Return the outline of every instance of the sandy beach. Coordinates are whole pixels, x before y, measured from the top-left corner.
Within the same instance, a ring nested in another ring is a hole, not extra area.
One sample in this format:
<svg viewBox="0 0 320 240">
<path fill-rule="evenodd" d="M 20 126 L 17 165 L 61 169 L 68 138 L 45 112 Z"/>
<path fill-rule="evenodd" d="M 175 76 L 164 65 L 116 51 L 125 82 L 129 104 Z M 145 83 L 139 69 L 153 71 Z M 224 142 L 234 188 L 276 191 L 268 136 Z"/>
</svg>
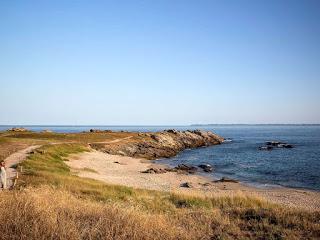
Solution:
<svg viewBox="0 0 320 240">
<path fill-rule="evenodd" d="M 294 208 L 299 208 L 312 211 L 320 211 L 320 192 L 312 191 L 302 189 L 284 188 L 285 187 L 277 188 L 263 189 L 245 185 L 241 183 L 223 182 L 214 182 L 209 178 L 194 174 L 181 174 L 173 172 L 168 172 L 160 174 L 156 174 L 142 173 L 142 171 L 152 167 L 158 167 L 162 168 L 166 166 L 153 163 L 148 160 L 123 156 L 108 154 L 94 150 L 69 156 L 66 162 L 75 174 L 81 177 L 96 179 L 110 184 L 123 185 L 138 188 L 153 190 L 168 191 L 189 194 L 197 194 L 208 197 L 212 196 L 239 195 L 252 196 L 264 199 L 268 201 Z M 181 185 L 187 182 L 191 184 L 191 188 L 182 187 Z"/>
</svg>

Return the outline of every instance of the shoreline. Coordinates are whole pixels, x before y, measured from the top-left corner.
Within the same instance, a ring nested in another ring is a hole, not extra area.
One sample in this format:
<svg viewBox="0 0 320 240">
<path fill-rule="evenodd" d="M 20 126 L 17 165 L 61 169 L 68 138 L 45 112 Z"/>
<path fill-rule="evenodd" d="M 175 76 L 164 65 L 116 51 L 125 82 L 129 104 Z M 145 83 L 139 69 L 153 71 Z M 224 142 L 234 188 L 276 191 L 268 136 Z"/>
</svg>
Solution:
<svg viewBox="0 0 320 240">
<path fill-rule="evenodd" d="M 229 179 L 237 181 L 240 184 L 248 187 L 253 188 L 264 190 L 281 189 L 290 189 L 295 190 L 308 191 L 318 193 L 320 193 L 320 188 L 319 190 L 303 187 L 286 186 L 278 184 L 270 184 L 266 183 L 266 184 L 249 181 L 242 180 L 235 178 L 230 177 L 223 174 L 215 171 L 214 169 L 212 173 L 214 174 L 216 173 L 222 176 L 218 177 L 215 177 L 209 174 L 202 171 L 196 171 L 194 174 L 208 179 L 212 181 L 216 181 L 222 179 L 220 178 L 225 177 Z M 153 163 L 157 165 L 164 167 L 174 168 L 176 166 L 175 165 L 163 162 L 166 161 L 170 161 L 168 157 L 167 159 L 162 158 L 162 159 L 149 160 Z M 188 149 L 186 150 L 190 150 L 192 149 Z"/>
<path fill-rule="evenodd" d="M 231 196 L 236 196 L 241 195 L 255 197 L 292 208 L 298 208 L 311 211 L 320 211 L 320 192 L 312 190 L 283 187 L 271 188 L 266 189 L 248 185 L 242 182 L 237 183 L 229 182 L 213 182 L 212 178 L 198 174 L 184 174 L 173 172 L 160 173 L 160 174 L 143 173 L 141 172 L 152 167 L 162 168 L 166 166 L 165 164 L 140 158 L 134 158 L 125 156 L 113 155 L 94 150 L 69 156 L 66 163 L 77 176 L 81 177 L 90 178 L 102 181 L 109 184 L 121 185 L 136 188 L 172 192 L 208 197 Z M 182 187 L 184 183 L 189 183 L 191 187 Z"/>
</svg>

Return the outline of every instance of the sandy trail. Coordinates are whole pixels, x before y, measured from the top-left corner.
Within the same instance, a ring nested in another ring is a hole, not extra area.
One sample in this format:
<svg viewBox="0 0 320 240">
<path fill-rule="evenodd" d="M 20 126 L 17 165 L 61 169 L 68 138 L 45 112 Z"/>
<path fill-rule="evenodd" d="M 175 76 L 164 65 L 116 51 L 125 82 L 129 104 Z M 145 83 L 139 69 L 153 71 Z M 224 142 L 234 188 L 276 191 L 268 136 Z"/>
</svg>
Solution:
<svg viewBox="0 0 320 240">
<path fill-rule="evenodd" d="M 4 160 L 7 168 L 6 169 L 7 177 L 8 181 L 7 182 L 8 188 L 11 188 L 13 184 L 13 180 L 17 175 L 16 169 L 12 167 L 26 159 L 29 153 L 35 149 L 41 147 L 41 145 L 33 145 L 21 150 L 14 153 L 9 156 Z"/>
<path fill-rule="evenodd" d="M 149 174 L 140 172 L 152 167 L 165 167 L 162 165 L 154 164 L 147 160 L 115 155 L 112 155 L 92 150 L 94 151 L 72 155 L 68 157 L 67 165 L 73 169 L 74 173 L 81 177 L 96 179 L 107 183 L 128 186 L 138 188 L 153 190 L 168 191 L 189 194 L 200 194 L 203 196 L 229 196 L 242 194 L 262 198 L 272 202 L 278 203 L 289 207 L 300 208 L 312 211 L 320 211 L 320 193 L 312 191 L 287 188 L 262 189 L 248 186 L 240 183 L 214 183 L 211 179 L 197 175 L 188 175 L 169 172 L 161 174 Z M 181 187 L 181 183 L 190 182 L 193 187 L 189 188 Z"/>
</svg>

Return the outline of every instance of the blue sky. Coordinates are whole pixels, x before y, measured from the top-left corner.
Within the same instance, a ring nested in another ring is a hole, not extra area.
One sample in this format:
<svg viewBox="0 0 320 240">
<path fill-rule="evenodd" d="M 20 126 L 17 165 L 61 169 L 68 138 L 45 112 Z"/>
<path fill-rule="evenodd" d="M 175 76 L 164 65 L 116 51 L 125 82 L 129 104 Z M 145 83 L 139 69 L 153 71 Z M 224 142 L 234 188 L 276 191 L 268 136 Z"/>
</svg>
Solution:
<svg viewBox="0 0 320 240">
<path fill-rule="evenodd" d="M 221 1 L 164 1 L 22 1 L 0 1 L 0 124 L 149 124 L 234 123 L 320 123 L 320 2 L 316 0 L 298 1 L 290 0 L 261 1 L 233 0 Z"/>
</svg>

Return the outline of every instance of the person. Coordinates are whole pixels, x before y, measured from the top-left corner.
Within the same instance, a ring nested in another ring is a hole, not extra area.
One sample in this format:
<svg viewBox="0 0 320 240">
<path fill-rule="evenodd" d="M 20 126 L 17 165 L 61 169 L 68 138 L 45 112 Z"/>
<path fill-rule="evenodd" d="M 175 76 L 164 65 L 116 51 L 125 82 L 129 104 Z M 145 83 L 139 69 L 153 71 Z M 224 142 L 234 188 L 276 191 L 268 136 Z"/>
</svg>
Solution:
<svg viewBox="0 0 320 240">
<path fill-rule="evenodd" d="M 0 179 L 1 187 L 4 189 L 6 189 L 7 185 L 7 179 L 5 166 L 5 162 L 3 160 L 0 165 Z"/>
</svg>

